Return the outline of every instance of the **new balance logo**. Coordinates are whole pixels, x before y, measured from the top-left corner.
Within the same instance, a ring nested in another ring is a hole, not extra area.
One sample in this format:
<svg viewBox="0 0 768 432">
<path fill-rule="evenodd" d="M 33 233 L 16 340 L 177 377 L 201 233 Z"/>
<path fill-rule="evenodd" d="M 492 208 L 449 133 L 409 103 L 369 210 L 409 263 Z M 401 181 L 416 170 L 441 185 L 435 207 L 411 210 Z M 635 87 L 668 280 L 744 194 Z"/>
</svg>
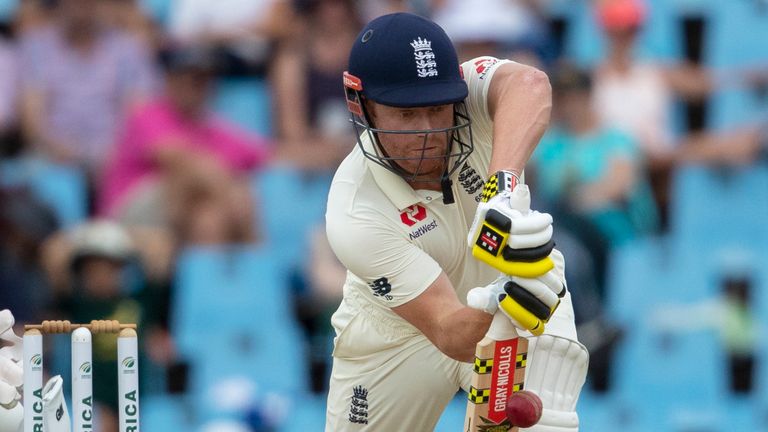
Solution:
<svg viewBox="0 0 768 432">
<path fill-rule="evenodd" d="M 387 278 L 383 277 L 376 280 L 369 284 L 369 287 L 373 290 L 374 296 L 385 298 L 387 300 L 392 300 L 393 298 L 390 294 L 392 287 Z"/>
</svg>

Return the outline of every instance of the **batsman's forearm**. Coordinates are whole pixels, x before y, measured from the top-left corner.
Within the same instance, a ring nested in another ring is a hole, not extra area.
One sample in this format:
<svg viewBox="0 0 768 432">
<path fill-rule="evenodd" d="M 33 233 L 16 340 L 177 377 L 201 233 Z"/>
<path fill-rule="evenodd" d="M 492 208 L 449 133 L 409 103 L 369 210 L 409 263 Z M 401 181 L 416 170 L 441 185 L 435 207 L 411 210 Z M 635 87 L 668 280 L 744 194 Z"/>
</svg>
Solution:
<svg viewBox="0 0 768 432">
<path fill-rule="evenodd" d="M 489 174 L 502 170 L 512 170 L 521 173 L 549 124 L 551 114 L 552 100 L 552 90 L 547 75 L 543 72 L 531 67 L 515 64 L 498 76 L 502 70 L 497 71 L 492 84 L 489 97 L 489 106 L 493 120 L 493 145 L 492 156 L 489 168 Z"/>
<path fill-rule="evenodd" d="M 487 313 L 468 307 L 463 307 L 444 317 L 441 321 L 441 331 L 438 333 L 440 336 L 436 344 L 441 351 L 448 356 L 456 360 L 464 362 L 473 362 L 476 345 L 484 337 L 488 330 L 492 320 L 493 316 Z"/>
</svg>

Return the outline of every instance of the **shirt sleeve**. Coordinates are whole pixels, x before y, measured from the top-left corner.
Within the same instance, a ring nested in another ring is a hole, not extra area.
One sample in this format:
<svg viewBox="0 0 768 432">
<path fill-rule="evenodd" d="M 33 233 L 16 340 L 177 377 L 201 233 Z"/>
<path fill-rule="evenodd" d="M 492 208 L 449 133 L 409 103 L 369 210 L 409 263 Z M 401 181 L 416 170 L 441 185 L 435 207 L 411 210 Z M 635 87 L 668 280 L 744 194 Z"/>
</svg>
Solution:
<svg viewBox="0 0 768 432">
<path fill-rule="evenodd" d="M 460 68 L 468 88 L 468 96 L 466 100 L 467 113 L 472 122 L 472 133 L 475 146 L 475 158 L 484 162 L 480 165 L 485 171 L 492 155 L 493 131 L 493 124 L 488 107 L 488 93 L 494 73 L 502 65 L 511 62 L 507 60 L 502 60 L 492 57 L 479 57 L 463 63 Z"/>
<path fill-rule="evenodd" d="M 364 295 L 385 306 L 390 308 L 402 305 L 415 298 L 428 288 L 442 272 L 438 263 L 421 249 L 409 241 L 396 227 L 391 225 L 386 217 L 374 209 L 361 206 L 353 206 L 350 202 L 354 192 L 354 185 L 350 183 L 336 182 L 332 187 L 329 197 L 326 226 L 329 242 L 338 259 L 359 281 Z"/>
<path fill-rule="evenodd" d="M 490 123 L 492 122 L 488 108 L 488 93 L 493 76 L 496 70 L 504 64 L 512 62 L 509 60 L 504 60 L 489 56 L 483 56 L 464 62 L 461 66 L 463 75 L 468 87 L 468 96 L 467 100 L 468 110 L 473 121 L 477 118 L 481 121 Z"/>
</svg>

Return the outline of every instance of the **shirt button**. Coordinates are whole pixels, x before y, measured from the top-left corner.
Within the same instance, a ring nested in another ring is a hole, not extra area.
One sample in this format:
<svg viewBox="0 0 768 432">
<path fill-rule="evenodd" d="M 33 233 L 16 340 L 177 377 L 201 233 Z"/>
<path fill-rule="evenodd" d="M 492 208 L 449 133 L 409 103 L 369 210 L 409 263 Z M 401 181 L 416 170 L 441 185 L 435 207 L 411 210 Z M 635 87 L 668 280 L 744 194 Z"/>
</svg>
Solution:
<svg viewBox="0 0 768 432">
<path fill-rule="evenodd" d="M 426 199 L 427 201 L 431 201 L 432 199 L 432 197 L 431 196 L 427 196 Z"/>
</svg>

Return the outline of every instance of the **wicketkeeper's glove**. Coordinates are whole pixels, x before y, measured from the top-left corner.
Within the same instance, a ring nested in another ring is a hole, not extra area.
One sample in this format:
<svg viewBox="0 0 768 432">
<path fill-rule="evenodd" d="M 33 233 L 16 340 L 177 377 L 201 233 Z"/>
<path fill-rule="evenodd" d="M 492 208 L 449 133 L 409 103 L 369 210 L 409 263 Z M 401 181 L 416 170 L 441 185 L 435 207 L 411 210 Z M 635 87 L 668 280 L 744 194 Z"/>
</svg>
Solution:
<svg viewBox="0 0 768 432">
<path fill-rule="evenodd" d="M 0 310 L 0 432 L 20 432 L 23 419 L 23 408 L 20 401 L 23 382 L 23 369 L 21 362 L 23 356 L 22 339 L 14 333 L 13 327 L 16 322 L 10 310 Z M 71 430 L 70 419 L 63 393 L 63 380 L 59 375 L 49 379 L 41 391 L 43 408 L 41 413 L 43 428 L 46 432 L 67 432 Z"/>
</svg>

